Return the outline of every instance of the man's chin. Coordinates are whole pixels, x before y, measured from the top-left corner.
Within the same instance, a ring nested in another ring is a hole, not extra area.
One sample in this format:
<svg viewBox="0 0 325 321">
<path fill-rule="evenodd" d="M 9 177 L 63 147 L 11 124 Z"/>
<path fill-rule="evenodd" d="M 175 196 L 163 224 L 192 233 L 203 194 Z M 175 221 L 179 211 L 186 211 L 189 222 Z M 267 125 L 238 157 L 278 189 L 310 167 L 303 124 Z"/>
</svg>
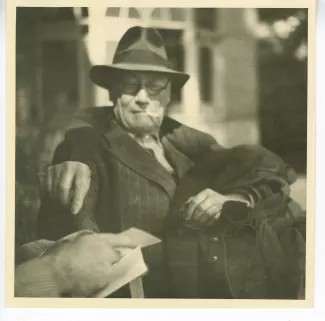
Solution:
<svg viewBox="0 0 325 321">
<path fill-rule="evenodd" d="M 151 123 L 152 124 L 139 124 L 136 126 L 132 127 L 132 130 L 135 134 L 140 135 L 146 135 L 154 133 L 158 131 L 159 131 L 159 126 L 156 126 Z"/>
<path fill-rule="evenodd" d="M 137 117 L 134 121 L 130 122 L 129 123 L 129 128 L 133 131 L 140 134 L 149 134 L 158 130 L 159 130 L 160 126 L 160 122 L 155 119 L 152 119 L 152 117 L 146 115 L 146 116 L 141 117 Z"/>
</svg>

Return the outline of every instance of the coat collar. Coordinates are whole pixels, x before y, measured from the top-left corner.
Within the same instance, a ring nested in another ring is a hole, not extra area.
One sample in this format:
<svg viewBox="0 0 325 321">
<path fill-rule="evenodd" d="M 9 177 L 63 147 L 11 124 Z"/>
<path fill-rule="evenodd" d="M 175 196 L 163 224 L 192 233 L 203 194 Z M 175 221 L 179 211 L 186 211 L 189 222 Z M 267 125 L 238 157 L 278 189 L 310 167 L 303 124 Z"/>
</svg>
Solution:
<svg viewBox="0 0 325 321">
<path fill-rule="evenodd" d="M 151 153 L 142 147 L 116 122 L 113 111 L 111 109 L 108 115 L 108 125 L 107 130 L 103 134 L 107 149 L 113 156 L 117 158 L 128 167 L 149 180 L 150 180 L 161 186 L 169 196 L 171 200 L 174 195 L 176 187 L 176 183 L 173 177 L 156 159 Z M 171 142 L 168 138 L 173 134 L 173 130 L 182 125 L 169 117 L 165 117 L 160 132 L 160 139 L 166 153 L 166 156 L 173 167 L 179 180 L 187 170 L 193 166 L 193 161 L 187 156 L 178 150 Z"/>
<path fill-rule="evenodd" d="M 161 186 L 167 193 L 172 200 L 176 187 L 176 183 L 171 175 L 156 159 L 150 152 L 146 150 L 133 140 L 124 129 L 119 126 L 114 119 L 111 119 L 109 129 L 104 134 L 104 139 L 107 144 L 107 150 L 115 157 L 125 165 L 139 174 Z"/>
<path fill-rule="evenodd" d="M 162 136 L 161 139 L 162 144 L 164 148 L 166 156 L 168 160 L 174 169 L 176 173 L 178 180 L 180 180 L 189 169 L 193 167 L 194 163 L 190 158 L 178 150 L 171 142 L 168 138 L 167 136 Z"/>
<path fill-rule="evenodd" d="M 173 198 L 176 187 L 176 182 L 172 176 L 156 159 L 150 152 L 146 150 L 137 143 L 130 136 L 116 121 L 112 112 L 109 122 L 108 130 L 103 134 L 108 152 L 118 159 L 132 170 L 162 187 L 171 199 Z M 168 159 L 175 170 L 178 178 L 181 178 L 188 169 L 194 164 L 187 156 L 178 151 L 168 139 L 167 136 L 170 135 L 170 125 L 174 121 L 168 118 L 165 118 L 160 138 Z M 168 129 L 168 135 L 166 135 L 166 122 Z"/>
</svg>

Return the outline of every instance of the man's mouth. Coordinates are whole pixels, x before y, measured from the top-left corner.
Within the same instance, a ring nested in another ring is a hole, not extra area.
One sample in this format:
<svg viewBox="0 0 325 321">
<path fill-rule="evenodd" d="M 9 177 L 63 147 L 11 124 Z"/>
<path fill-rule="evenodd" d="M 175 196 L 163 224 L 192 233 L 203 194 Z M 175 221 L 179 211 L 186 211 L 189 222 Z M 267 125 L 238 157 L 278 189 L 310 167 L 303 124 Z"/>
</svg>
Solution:
<svg viewBox="0 0 325 321">
<path fill-rule="evenodd" d="M 154 117 L 154 118 L 158 117 L 158 114 L 148 111 L 144 111 L 140 110 L 140 111 L 137 110 L 133 112 L 136 114 L 140 114 L 145 115 L 150 117 Z"/>
<path fill-rule="evenodd" d="M 155 113 L 149 112 L 150 111 L 146 112 L 147 115 L 151 117 L 156 117 L 154 118 L 159 117 L 159 115 Z"/>
</svg>

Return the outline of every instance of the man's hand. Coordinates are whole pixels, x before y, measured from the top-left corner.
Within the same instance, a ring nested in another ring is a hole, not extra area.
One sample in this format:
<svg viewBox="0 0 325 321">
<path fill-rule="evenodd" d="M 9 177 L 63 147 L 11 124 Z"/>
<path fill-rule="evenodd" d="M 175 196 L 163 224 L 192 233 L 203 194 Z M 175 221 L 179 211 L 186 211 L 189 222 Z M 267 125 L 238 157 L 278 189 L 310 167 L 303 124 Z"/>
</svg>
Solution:
<svg viewBox="0 0 325 321">
<path fill-rule="evenodd" d="M 223 204 L 227 201 L 237 201 L 246 203 L 248 206 L 249 202 L 245 198 L 240 195 L 233 195 L 225 196 L 218 193 L 210 189 L 205 189 L 195 196 L 190 198 L 186 203 L 182 206 L 181 211 L 183 219 L 189 223 L 188 225 L 193 225 L 200 227 L 208 227 L 213 225 L 220 217 Z"/>
<path fill-rule="evenodd" d="M 15 296 L 22 297 L 58 297 L 64 294 L 74 297 L 90 297 L 107 286 L 111 282 L 118 271 L 112 272 L 112 264 L 120 259 L 120 250 L 127 248 L 134 248 L 138 245 L 127 236 L 116 234 L 97 234 L 91 231 L 84 230 L 77 232 L 57 241 L 41 240 L 35 241 L 24 245 L 20 250 L 21 257 L 15 269 Z"/>
<path fill-rule="evenodd" d="M 112 281 L 111 272 L 111 266 L 120 259 L 120 254 L 118 248 L 124 247 L 131 248 L 137 247 L 127 236 L 112 234 L 98 234 L 88 231 L 81 231 L 60 240 L 43 255 L 51 257 L 53 273 L 61 293 L 66 293 L 76 297 L 89 297 L 104 288 Z"/>
<path fill-rule="evenodd" d="M 58 201 L 64 206 L 68 206 L 72 214 L 77 214 L 82 207 L 86 195 L 90 186 L 91 174 L 90 168 L 83 163 L 71 161 L 68 161 L 57 165 L 48 167 L 46 170 L 39 174 L 39 181 L 42 192 L 48 193 L 52 198 Z"/>
</svg>

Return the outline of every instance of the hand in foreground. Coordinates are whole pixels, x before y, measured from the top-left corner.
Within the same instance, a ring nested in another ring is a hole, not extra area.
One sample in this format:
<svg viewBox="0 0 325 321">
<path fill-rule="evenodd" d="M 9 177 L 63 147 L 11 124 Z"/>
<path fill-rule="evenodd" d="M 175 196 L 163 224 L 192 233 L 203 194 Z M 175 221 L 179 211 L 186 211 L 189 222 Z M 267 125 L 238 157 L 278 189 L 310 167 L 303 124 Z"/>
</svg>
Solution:
<svg viewBox="0 0 325 321">
<path fill-rule="evenodd" d="M 225 196 L 218 193 L 210 189 L 205 189 L 195 196 L 188 199 L 186 203 L 185 202 L 181 208 L 181 214 L 185 225 L 191 227 L 196 227 L 200 228 L 212 226 L 216 223 L 220 217 L 223 204 L 227 201 L 236 201 L 245 203 L 248 205 L 249 203 L 243 196 L 239 195 L 231 195 Z"/>
<path fill-rule="evenodd" d="M 56 242 L 52 242 L 41 256 L 38 255 L 32 259 L 18 266 L 15 273 L 15 291 L 18 296 L 58 296 L 64 294 L 74 297 L 90 297 L 107 286 L 112 280 L 112 272 L 111 266 L 121 258 L 118 248 L 134 248 L 137 246 L 127 236 L 114 234 L 99 234 L 89 231 L 81 231 L 70 235 Z M 45 284 L 51 284 L 50 289 L 56 289 L 44 294 L 41 283 L 39 277 L 46 275 Z M 29 252 L 35 255 L 36 251 L 30 251 L 34 244 L 29 243 Z M 25 289 L 33 289 L 33 293 L 29 293 Z M 36 248 L 40 248 L 35 241 Z M 31 254 L 27 255 L 31 258 Z"/>
<path fill-rule="evenodd" d="M 110 281 L 110 269 L 111 265 L 120 259 L 120 254 L 116 248 L 121 247 L 136 247 L 129 238 L 124 236 L 111 234 L 105 234 L 85 233 L 82 234 L 78 233 L 69 237 L 68 239 L 64 239 L 54 248 L 49 253 L 53 258 L 53 264 L 55 273 L 55 277 L 59 284 L 61 291 L 72 294 L 72 296 L 82 297 L 89 296 L 105 287 Z"/>
<path fill-rule="evenodd" d="M 80 162 L 68 161 L 63 163 L 48 167 L 46 170 L 38 175 L 41 191 L 49 194 L 54 199 L 60 202 L 63 206 L 67 206 L 73 214 L 77 214 L 81 209 L 90 185 L 91 175 L 91 170 L 87 165 Z"/>
</svg>

